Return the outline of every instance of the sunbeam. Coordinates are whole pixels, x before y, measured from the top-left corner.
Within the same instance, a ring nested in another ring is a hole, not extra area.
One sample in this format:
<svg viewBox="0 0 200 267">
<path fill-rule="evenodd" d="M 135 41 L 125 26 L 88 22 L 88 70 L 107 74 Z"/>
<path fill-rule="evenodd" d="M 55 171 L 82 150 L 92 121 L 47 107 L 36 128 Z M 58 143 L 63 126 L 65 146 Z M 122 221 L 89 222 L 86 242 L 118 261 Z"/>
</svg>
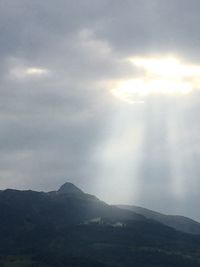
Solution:
<svg viewBox="0 0 200 267">
<path fill-rule="evenodd" d="M 96 183 L 98 194 L 103 196 L 106 201 L 110 203 L 116 203 L 116 200 L 122 203 L 135 203 L 153 209 L 162 210 L 164 202 L 166 211 L 174 213 L 173 203 L 183 203 L 187 194 L 186 185 L 185 160 L 182 154 L 188 152 L 184 152 L 181 129 L 178 122 L 182 120 L 182 111 L 187 100 L 183 101 L 178 98 L 171 99 L 170 96 L 163 98 L 157 95 L 147 99 L 144 105 L 126 105 L 123 101 L 121 105 L 116 106 L 112 121 L 109 125 L 109 129 L 105 138 L 95 152 L 95 157 L 98 163 L 98 174 L 100 183 Z M 183 122 L 182 127 L 183 132 L 186 126 Z M 111 192 L 115 192 L 114 196 Z"/>
<path fill-rule="evenodd" d="M 100 176 L 99 183 L 96 185 L 101 196 L 110 203 L 122 202 L 125 203 L 133 203 L 138 197 L 138 167 L 140 156 L 140 152 L 143 136 L 143 124 L 141 124 L 141 117 L 142 115 L 141 110 L 131 106 L 120 105 L 113 116 L 113 120 L 109 126 L 109 134 L 96 150 L 95 156 L 99 166 L 98 176 Z"/>
</svg>

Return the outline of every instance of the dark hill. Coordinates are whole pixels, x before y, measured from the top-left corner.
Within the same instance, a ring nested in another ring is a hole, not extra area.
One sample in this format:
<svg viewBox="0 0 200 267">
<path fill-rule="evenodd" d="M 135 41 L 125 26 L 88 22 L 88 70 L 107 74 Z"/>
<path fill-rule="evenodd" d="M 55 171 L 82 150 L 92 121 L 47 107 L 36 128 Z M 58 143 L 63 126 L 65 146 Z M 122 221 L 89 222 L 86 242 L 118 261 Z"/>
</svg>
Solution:
<svg viewBox="0 0 200 267">
<path fill-rule="evenodd" d="M 73 184 L 68 182 L 64 184 L 59 188 L 59 191 L 58 189 L 57 193 L 62 194 L 83 194 L 85 193 Z"/>
<path fill-rule="evenodd" d="M 13 224 L 13 221 L 18 222 L 25 227 L 30 224 L 39 223 L 54 225 L 57 227 L 68 224 L 79 224 L 97 218 L 97 217 L 110 222 L 118 220 L 122 221 L 127 220 L 145 220 L 144 216 L 135 213 L 131 211 L 119 209 L 119 208 L 111 206 L 101 201 L 94 196 L 86 194 L 71 183 L 65 183 L 59 190 L 48 193 L 31 191 L 23 191 L 8 189 L 0 192 L 0 211 L 1 216 L 0 225 L 4 224 L 6 225 Z"/>
<path fill-rule="evenodd" d="M 200 237 L 183 233 L 175 230 L 154 220 L 147 219 L 143 216 L 132 211 L 123 209 L 109 205 L 101 201 L 94 196 L 85 193 L 71 183 L 66 183 L 57 191 L 49 192 L 21 191 L 8 189 L 0 192 L 0 267 L 37 267 L 90 267 L 128 267 L 132 266 L 139 267 L 200 267 Z"/>
</svg>

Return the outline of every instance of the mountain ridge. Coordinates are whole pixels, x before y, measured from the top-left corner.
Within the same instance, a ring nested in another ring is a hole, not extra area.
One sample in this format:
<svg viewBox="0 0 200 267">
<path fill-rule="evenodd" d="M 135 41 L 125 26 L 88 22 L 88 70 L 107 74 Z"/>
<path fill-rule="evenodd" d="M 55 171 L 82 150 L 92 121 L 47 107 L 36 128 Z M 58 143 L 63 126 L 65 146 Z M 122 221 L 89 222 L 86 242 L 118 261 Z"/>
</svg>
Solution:
<svg viewBox="0 0 200 267">
<path fill-rule="evenodd" d="M 188 233 L 192 234 L 196 234 L 200 235 L 200 223 L 192 219 L 185 216 L 165 214 L 155 211 L 145 208 L 133 205 L 115 205 L 120 208 L 130 210 L 139 214 L 143 215 L 148 219 L 152 219 L 171 227 L 177 230 Z"/>
<path fill-rule="evenodd" d="M 0 266 L 7 267 L 76 267 L 128 267 L 132 266 L 141 267 L 200 267 L 200 236 L 183 233 L 161 223 L 129 210 L 122 209 L 108 204 L 91 195 L 85 193 L 74 185 L 70 183 L 66 183 L 56 191 L 46 192 L 40 192 L 29 190 L 22 191 L 13 189 L 8 189 L 0 192 Z M 8 265 L 9 259 L 12 259 L 12 264 Z"/>
<path fill-rule="evenodd" d="M 23 190 L 11 189 L 9 188 L 4 190 L 0 190 L 0 196 L 3 194 L 12 195 L 14 194 L 19 195 L 20 193 L 26 195 L 30 194 L 31 195 L 39 195 L 45 197 L 50 196 L 53 201 L 55 200 L 57 204 L 63 202 L 69 201 L 69 199 L 75 199 L 80 201 L 84 201 L 97 204 L 97 203 L 112 210 L 113 213 L 120 213 L 119 208 L 123 214 L 124 210 L 129 211 L 129 217 L 131 217 L 130 213 L 138 219 L 144 219 L 144 218 L 157 221 L 158 222 L 173 228 L 176 230 L 191 234 L 200 234 L 200 223 L 192 219 L 185 216 L 177 215 L 168 215 L 142 207 L 137 206 L 133 205 L 110 205 L 100 200 L 96 196 L 89 194 L 85 193 L 85 192 L 70 182 L 66 182 L 58 188 L 58 190 L 48 192 L 29 190 Z M 109 218 L 109 211 L 107 215 Z M 92 210 L 92 205 L 90 207 Z"/>
</svg>

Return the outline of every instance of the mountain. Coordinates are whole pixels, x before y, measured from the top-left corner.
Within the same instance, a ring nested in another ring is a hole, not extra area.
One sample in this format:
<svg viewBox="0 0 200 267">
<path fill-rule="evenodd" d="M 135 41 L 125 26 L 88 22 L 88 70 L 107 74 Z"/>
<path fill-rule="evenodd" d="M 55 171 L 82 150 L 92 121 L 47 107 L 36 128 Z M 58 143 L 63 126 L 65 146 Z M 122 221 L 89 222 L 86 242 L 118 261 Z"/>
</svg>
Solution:
<svg viewBox="0 0 200 267">
<path fill-rule="evenodd" d="M 4 191 L 0 192 L 0 211 L 2 211 L 1 215 L 0 226 L 8 217 L 11 219 L 16 220 L 23 224 L 34 221 L 44 223 L 50 223 L 51 225 L 74 224 L 82 223 L 89 220 L 99 217 L 107 221 L 118 220 L 143 220 L 144 216 L 132 212 L 127 210 L 122 210 L 116 207 L 111 206 L 101 201 L 94 196 L 85 193 L 71 183 L 66 183 L 60 187 L 59 190 L 45 193 L 43 192 L 27 191 L 23 191 L 8 189 Z"/>
<path fill-rule="evenodd" d="M 116 205 L 120 208 L 133 211 L 144 216 L 148 219 L 152 219 L 161 223 L 168 226 L 172 227 L 177 230 L 187 233 L 192 234 L 196 234 L 200 235 L 200 223 L 197 222 L 189 218 L 182 216 L 172 215 L 168 215 L 160 213 L 144 208 L 132 205 Z"/>
<path fill-rule="evenodd" d="M 59 188 L 59 191 L 58 189 L 57 193 L 62 194 L 83 194 L 85 193 L 73 184 L 68 182 L 64 184 Z"/>
<path fill-rule="evenodd" d="M 163 224 L 132 211 L 108 205 L 94 196 L 85 193 L 74 185 L 70 183 L 66 183 L 57 190 L 49 192 L 22 191 L 9 189 L 0 192 L 0 267 L 73 267 L 156 267 L 200 267 L 200 236 L 187 234 L 176 230 Z"/>
</svg>

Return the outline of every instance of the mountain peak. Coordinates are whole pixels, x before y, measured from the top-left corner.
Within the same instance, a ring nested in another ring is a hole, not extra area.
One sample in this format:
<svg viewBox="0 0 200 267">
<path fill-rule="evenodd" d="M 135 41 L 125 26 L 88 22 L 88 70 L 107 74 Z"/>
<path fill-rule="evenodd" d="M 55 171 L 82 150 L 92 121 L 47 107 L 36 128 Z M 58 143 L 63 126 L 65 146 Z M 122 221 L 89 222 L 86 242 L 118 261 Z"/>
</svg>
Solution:
<svg viewBox="0 0 200 267">
<path fill-rule="evenodd" d="M 61 186 L 57 192 L 60 194 L 81 194 L 85 193 L 73 184 L 69 182 L 64 183 L 62 186 Z"/>
</svg>

